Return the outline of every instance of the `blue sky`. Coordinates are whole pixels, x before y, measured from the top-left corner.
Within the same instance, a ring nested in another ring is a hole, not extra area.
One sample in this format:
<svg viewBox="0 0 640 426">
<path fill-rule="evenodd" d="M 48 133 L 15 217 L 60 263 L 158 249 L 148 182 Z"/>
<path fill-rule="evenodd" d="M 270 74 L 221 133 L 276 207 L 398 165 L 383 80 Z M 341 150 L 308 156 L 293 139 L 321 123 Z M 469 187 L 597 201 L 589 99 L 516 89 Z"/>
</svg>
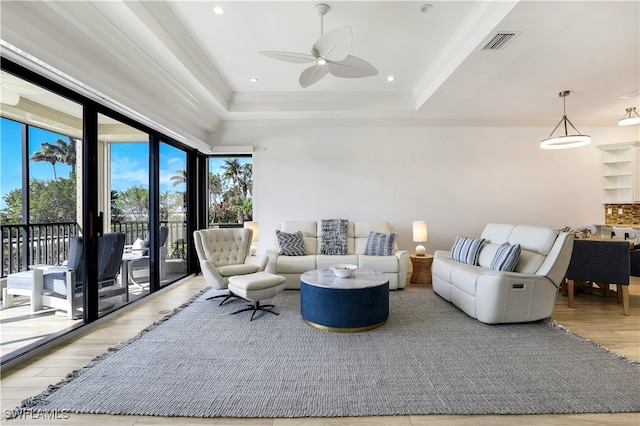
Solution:
<svg viewBox="0 0 640 426">
<path fill-rule="evenodd" d="M 112 167 L 111 171 L 112 189 L 122 191 L 136 184 L 148 189 L 149 161 L 148 143 L 112 143 L 111 156 Z M 3 196 L 12 190 L 21 186 L 21 124 L 2 118 L 0 122 L 0 194 Z M 186 169 L 186 153 L 165 143 L 160 143 L 160 192 L 175 191 L 185 191 L 185 185 L 181 184 L 174 187 L 169 178 L 177 174 L 177 170 Z M 29 156 L 40 149 L 40 142 L 48 142 L 53 144 L 56 139 L 69 140 L 66 136 L 34 127 L 30 127 L 30 143 Z M 53 167 L 50 163 L 30 161 L 30 167 L 31 177 L 46 180 L 53 179 Z M 225 157 L 215 157 L 210 159 L 209 167 L 212 173 L 223 173 Z M 57 177 L 68 177 L 72 167 L 57 162 L 56 167 Z M 251 163 L 252 159 L 248 158 L 239 158 L 240 164 Z M 0 209 L 5 207 L 4 201 L 0 198 Z"/>
</svg>

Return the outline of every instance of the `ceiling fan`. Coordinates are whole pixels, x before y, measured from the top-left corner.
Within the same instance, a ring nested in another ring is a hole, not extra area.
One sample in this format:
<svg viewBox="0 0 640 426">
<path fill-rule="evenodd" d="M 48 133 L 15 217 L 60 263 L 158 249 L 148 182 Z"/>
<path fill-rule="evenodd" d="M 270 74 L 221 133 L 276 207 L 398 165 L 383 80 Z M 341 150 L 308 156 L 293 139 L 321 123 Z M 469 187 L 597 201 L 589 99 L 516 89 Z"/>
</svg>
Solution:
<svg viewBox="0 0 640 426">
<path fill-rule="evenodd" d="M 321 25 L 321 37 L 314 43 L 310 54 L 274 51 L 260 51 L 259 53 L 275 59 L 293 63 L 316 63 L 301 73 L 299 80 L 300 85 L 305 88 L 317 82 L 329 73 L 337 77 L 348 78 L 358 78 L 378 75 L 377 69 L 372 65 L 363 59 L 349 55 L 352 43 L 352 31 L 350 26 L 345 26 L 335 29 L 324 34 L 323 29 L 323 17 L 329 10 L 329 6 L 325 4 L 316 4 L 313 9 L 320 15 Z"/>
</svg>

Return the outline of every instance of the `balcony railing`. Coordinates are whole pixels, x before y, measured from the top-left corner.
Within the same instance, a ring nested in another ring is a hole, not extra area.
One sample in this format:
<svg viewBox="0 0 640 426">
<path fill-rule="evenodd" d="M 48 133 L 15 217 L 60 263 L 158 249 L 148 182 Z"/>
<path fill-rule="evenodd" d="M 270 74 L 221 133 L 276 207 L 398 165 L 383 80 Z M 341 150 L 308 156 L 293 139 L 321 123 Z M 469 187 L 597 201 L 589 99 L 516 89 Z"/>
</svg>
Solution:
<svg viewBox="0 0 640 426">
<path fill-rule="evenodd" d="M 30 264 L 47 264 L 54 265 L 59 264 L 67 258 L 69 237 L 78 234 L 78 225 L 74 222 L 55 223 L 22 225 L 0 225 L 0 250 L 2 258 L 2 278 L 12 273 L 27 270 Z"/>
<path fill-rule="evenodd" d="M 39 264 L 58 265 L 68 258 L 69 242 L 69 237 L 79 234 L 79 226 L 74 222 L 66 222 L 62 223 L 0 225 L 0 252 L 2 259 L 2 269 L 0 277 L 29 269 L 29 265 Z M 179 259 L 185 259 L 187 251 L 186 244 L 186 223 L 182 221 L 161 221 L 161 226 L 166 226 L 169 230 L 166 246 L 168 258 Z M 141 221 L 125 221 L 111 224 L 111 232 L 123 232 L 126 236 L 126 244 L 133 244 L 137 238 L 144 239 L 148 232 L 148 223 Z"/>
</svg>

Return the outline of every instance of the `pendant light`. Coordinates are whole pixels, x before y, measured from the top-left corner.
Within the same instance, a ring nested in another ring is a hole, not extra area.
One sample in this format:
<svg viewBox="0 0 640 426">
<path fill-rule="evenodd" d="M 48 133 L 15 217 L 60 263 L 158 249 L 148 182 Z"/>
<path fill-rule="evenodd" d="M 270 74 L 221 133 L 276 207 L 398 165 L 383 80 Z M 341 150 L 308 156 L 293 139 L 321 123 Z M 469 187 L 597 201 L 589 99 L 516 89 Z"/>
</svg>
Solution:
<svg viewBox="0 0 640 426">
<path fill-rule="evenodd" d="M 640 124 L 640 115 L 636 112 L 636 108 L 634 107 L 630 107 L 632 108 L 626 108 L 626 113 L 623 117 L 623 118 L 618 121 L 619 126 L 631 125 L 636 124 Z"/>
<path fill-rule="evenodd" d="M 570 95 L 570 90 L 559 92 L 559 96 L 563 98 L 563 116 L 558 125 L 554 128 L 549 137 L 540 142 L 540 148 L 545 149 L 563 149 L 579 147 L 590 144 L 591 140 L 590 136 L 581 134 L 566 116 L 566 97 Z M 563 124 L 564 126 L 564 135 L 553 136 L 554 132 Z M 571 135 L 568 132 L 568 128 L 567 124 L 571 126 L 576 133 Z"/>
</svg>

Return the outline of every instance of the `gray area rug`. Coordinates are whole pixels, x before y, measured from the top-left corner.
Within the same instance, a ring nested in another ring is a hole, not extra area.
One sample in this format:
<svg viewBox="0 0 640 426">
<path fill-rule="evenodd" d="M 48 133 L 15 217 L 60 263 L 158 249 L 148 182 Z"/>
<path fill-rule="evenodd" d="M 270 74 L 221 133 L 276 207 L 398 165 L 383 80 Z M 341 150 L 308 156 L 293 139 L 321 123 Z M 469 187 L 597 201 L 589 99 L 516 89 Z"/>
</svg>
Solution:
<svg viewBox="0 0 640 426">
<path fill-rule="evenodd" d="M 111 350 L 41 394 L 24 401 L 22 408 L 88 413 L 202 417 L 312 417 L 441 414 L 507 414 L 629 412 L 640 411 L 640 364 L 604 349 L 549 322 L 507 325 L 486 325 L 470 318 L 434 294 L 429 287 L 411 287 L 390 293 L 390 316 L 388 322 L 378 329 L 359 333 L 336 333 L 315 329 L 302 321 L 299 312 L 299 290 L 286 290 L 272 299 L 280 316 L 265 313 L 249 323 L 250 312 L 230 316 L 245 303 L 239 300 L 218 308 L 218 302 L 204 300 L 215 292 L 210 290 L 170 317 Z"/>
</svg>

